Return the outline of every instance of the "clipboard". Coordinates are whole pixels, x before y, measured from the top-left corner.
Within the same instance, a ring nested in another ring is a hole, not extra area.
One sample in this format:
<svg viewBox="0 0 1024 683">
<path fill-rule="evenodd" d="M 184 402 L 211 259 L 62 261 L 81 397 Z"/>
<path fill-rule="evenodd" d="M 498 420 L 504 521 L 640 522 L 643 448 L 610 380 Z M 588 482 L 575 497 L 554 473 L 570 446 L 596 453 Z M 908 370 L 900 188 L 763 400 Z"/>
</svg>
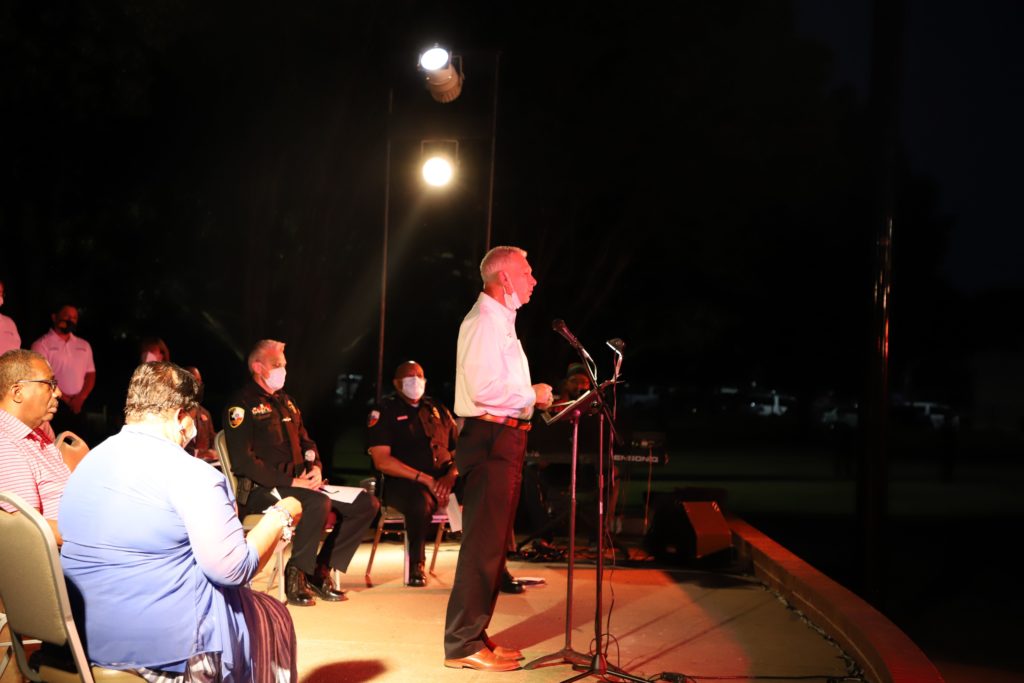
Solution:
<svg viewBox="0 0 1024 683">
<path fill-rule="evenodd" d="M 571 401 L 554 404 L 547 410 L 540 412 L 545 423 L 549 425 L 559 422 L 578 410 L 582 413 L 584 409 L 590 406 L 598 397 L 597 393 L 592 389 L 586 391 L 577 398 Z M 551 410 L 557 408 L 557 412 L 552 413 Z"/>
</svg>

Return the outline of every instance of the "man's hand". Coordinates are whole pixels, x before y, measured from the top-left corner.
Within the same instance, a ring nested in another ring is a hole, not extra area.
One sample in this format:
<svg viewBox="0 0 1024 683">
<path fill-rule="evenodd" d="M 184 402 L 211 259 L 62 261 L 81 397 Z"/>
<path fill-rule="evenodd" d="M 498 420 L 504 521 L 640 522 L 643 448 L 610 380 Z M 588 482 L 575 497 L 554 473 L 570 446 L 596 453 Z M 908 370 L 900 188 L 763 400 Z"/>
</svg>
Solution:
<svg viewBox="0 0 1024 683">
<path fill-rule="evenodd" d="M 552 387 L 549 384 L 542 383 L 532 385 L 536 397 L 535 404 L 537 408 L 544 409 L 550 406 L 553 401 Z"/>
<path fill-rule="evenodd" d="M 319 486 L 319 482 L 316 483 L 306 478 L 306 475 L 301 477 L 293 478 L 291 486 L 298 488 L 302 488 L 316 490 Z"/>
<path fill-rule="evenodd" d="M 437 499 L 440 507 L 447 507 L 450 494 L 456 479 L 453 468 L 443 476 L 434 480 L 434 484 L 432 490 L 434 495 Z"/>
<path fill-rule="evenodd" d="M 321 474 L 321 469 L 314 464 L 309 471 L 302 475 L 302 478 L 313 483 L 313 485 L 309 488 L 319 488 L 324 482 L 324 478 Z"/>
</svg>

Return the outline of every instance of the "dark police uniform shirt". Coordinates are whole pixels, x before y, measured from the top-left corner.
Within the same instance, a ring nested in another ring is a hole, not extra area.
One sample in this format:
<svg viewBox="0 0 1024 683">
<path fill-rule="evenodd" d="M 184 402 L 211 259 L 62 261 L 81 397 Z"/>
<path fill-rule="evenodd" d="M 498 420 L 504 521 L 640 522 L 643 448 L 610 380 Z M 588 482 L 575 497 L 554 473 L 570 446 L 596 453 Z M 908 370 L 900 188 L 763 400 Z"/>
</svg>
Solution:
<svg viewBox="0 0 1024 683">
<path fill-rule="evenodd" d="M 250 380 L 244 387 L 229 399 L 223 420 L 224 430 L 232 467 L 236 476 L 249 478 L 262 487 L 291 486 L 293 478 L 301 474 L 304 467 L 303 453 L 311 448 L 316 454 L 315 465 L 322 467 L 316 444 L 309 436 L 304 426 L 301 413 L 291 398 L 283 390 L 269 394 L 254 381 Z"/>
<path fill-rule="evenodd" d="M 426 396 L 422 397 L 418 407 L 411 406 L 395 393 L 382 399 L 380 407 L 369 414 L 367 448 L 378 446 L 389 446 L 393 457 L 414 468 L 435 477 L 445 474 L 456 445 L 457 431 L 453 416 L 444 405 Z M 432 440 L 423 421 L 429 423 L 431 431 L 438 430 L 433 441 L 441 448 L 432 448 Z"/>
</svg>

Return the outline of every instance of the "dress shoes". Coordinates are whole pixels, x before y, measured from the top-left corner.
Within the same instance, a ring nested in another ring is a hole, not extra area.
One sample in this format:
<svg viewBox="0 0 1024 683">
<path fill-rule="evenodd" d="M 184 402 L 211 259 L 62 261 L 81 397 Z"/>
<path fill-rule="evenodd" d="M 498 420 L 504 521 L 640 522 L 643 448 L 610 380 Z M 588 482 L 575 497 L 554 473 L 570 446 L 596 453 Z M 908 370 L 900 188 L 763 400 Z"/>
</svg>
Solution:
<svg viewBox="0 0 1024 683">
<path fill-rule="evenodd" d="M 466 668 L 488 672 L 505 672 L 519 669 L 520 665 L 513 659 L 500 658 L 486 646 L 474 654 L 461 658 L 445 659 L 444 665 L 449 668 Z"/>
<path fill-rule="evenodd" d="M 407 585 L 411 587 L 425 587 L 427 584 L 424 567 L 424 563 L 419 563 L 414 567 L 410 567 L 410 573 Z"/>
<path fill-rule="evenodd" d="M 488 637 L 485 641 L 486 646 L 498 657 L 502 659 L 515 660 L 519 660 L 526 659 L 519 649 L 506 648 L 497 644 Z"/>
<path fill-rule="evenodd" d="M 343 591 L 339 591 L 335 589 L 330 574 L 330 570 L 325 566 L 318 566 L 313 575 L 306 577 L 307 585 L 310 591 L 325 601 L 332 602 L 342 601 L 347 599 Z"/>
<path fill-rule="evenodd" d="M 292 565 L 287 565 L 285 571 L 285 590 L 288 604 L 299 606 L 311 606 L 315 604 L 315 599 L 308 585 L 305 573 L 297 567 Z"/>
<path fill-rule="evenodd" d="M 524 585 L 518 581 L 506 570 L 503 574 L 500 586 L 500 591 L 504 593 L 513 594 L 522 594 L 525 590 Z"/>
</svg>

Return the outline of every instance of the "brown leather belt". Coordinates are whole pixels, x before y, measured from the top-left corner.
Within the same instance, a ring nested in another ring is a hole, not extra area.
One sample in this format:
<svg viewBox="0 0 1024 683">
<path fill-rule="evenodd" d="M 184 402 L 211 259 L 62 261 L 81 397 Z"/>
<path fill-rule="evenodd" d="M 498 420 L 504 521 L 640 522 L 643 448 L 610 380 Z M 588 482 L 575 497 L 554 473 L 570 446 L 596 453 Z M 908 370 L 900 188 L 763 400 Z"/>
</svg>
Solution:
<svg viewBox="0 0 1024 683">
<path fill-rule="evenodd" d="M 478 416 L 474 416 L 469 419 L 476 419 L 499 424 L 524 431 L 529 431 L 532 426 L 531 422 L 514 418 L 501 416 L 496 416 L 485 413 Z"/>
</svg>

